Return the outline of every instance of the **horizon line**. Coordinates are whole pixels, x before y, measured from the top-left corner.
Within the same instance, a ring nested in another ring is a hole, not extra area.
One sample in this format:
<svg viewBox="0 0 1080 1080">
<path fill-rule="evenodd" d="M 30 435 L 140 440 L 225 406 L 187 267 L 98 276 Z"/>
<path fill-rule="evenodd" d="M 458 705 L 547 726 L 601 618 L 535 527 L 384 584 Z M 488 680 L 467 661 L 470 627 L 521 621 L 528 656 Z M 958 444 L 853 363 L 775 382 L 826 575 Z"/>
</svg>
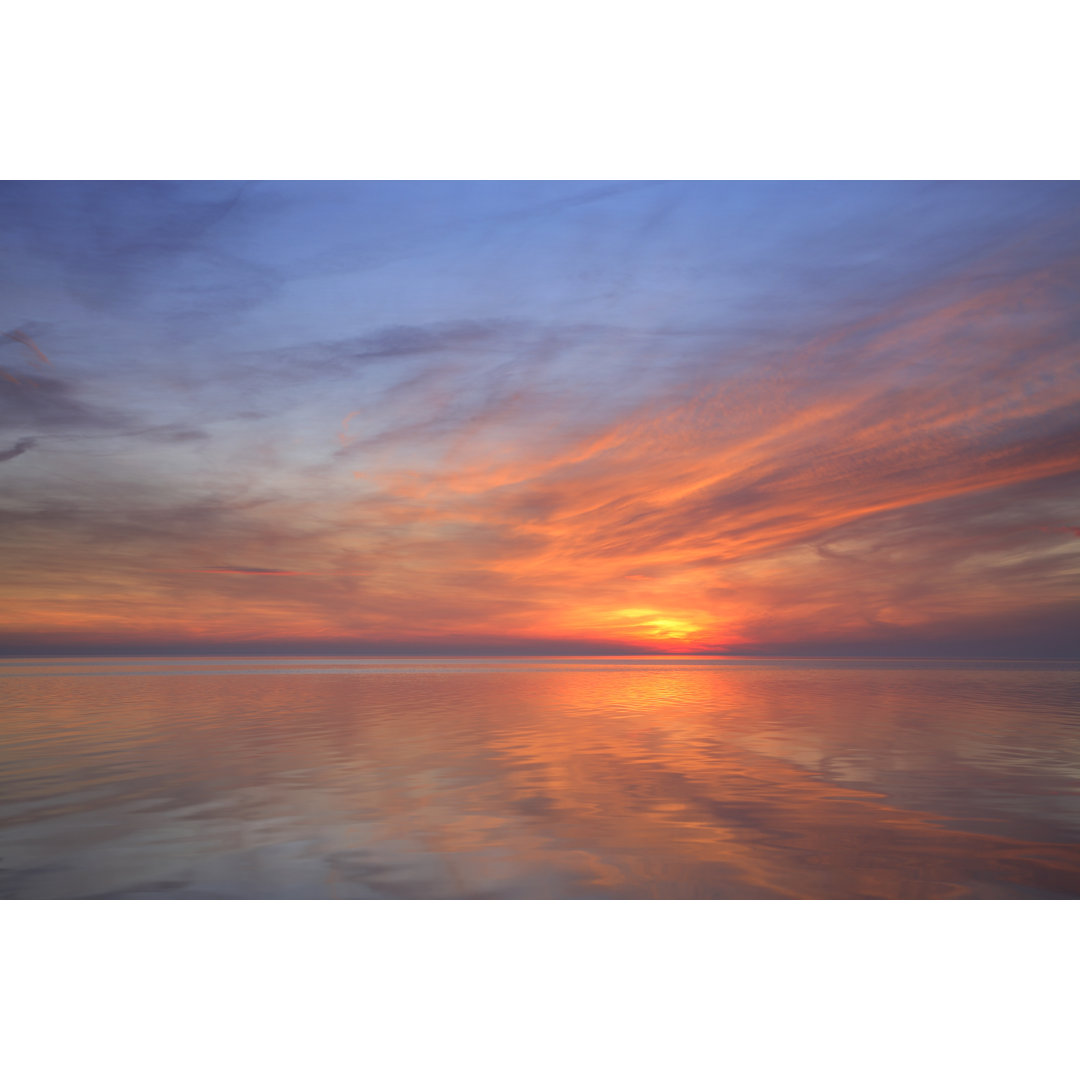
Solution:
<svg viewBox="0 0 1080 1080">
<path fill-rule="evenodd" d="M 1080 663 L 1080 656 L 1036 656 L 971 655 L 955 656 L 904 655 L 858 655 L 846 654 L 816 655 L 781 653 L 759 654 L 697 653 L 410 653 L 391 652 L 383 653 L 207 652 L 163 651 L 159 652 L 104 652 L 0 653 L 0 661 L 47 660 L 86 660 L 123 659 L 138 660 L 175 659 L 250 660 L 254 659 L 325 660 L 582 660 L 596 659 L 619 660 L 757 660 L 937 662 Z"/>
</svg>

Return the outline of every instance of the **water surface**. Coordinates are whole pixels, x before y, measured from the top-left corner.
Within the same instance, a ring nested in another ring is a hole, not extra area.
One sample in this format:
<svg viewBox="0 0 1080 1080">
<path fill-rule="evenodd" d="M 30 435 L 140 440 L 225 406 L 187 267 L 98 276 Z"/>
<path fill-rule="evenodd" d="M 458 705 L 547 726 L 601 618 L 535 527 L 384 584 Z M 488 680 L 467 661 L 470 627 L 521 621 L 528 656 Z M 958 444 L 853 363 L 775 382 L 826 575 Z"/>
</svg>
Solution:
<svg viewBox="0 0 1080 1080">
<path fill-rule="evenodd" d="M 650 659 L 212 659 L 8 660 L 0 662 L 0 898 L 60 898 L 1080 898 L 1080 666 L 1074 664 Z"/>
</svg>

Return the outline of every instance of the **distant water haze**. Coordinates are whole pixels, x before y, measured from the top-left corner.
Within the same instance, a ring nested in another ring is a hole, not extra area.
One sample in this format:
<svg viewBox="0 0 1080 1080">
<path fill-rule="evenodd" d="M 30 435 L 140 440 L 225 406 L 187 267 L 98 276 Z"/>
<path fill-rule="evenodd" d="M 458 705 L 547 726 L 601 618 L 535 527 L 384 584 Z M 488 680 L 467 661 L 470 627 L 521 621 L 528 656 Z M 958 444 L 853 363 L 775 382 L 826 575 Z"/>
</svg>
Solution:
<svg viewBox="0 0 1080 1080">
<path fill-rule="evenodd" d="M 275 658 L 71 659 L 0 661 L 0 896 L 7 898 L 566 898 L 765 899 L 1080 898 L 1080 664 L 1044 663 L 726 660 L 687 657 L 442 659 Z"/>
</svg>

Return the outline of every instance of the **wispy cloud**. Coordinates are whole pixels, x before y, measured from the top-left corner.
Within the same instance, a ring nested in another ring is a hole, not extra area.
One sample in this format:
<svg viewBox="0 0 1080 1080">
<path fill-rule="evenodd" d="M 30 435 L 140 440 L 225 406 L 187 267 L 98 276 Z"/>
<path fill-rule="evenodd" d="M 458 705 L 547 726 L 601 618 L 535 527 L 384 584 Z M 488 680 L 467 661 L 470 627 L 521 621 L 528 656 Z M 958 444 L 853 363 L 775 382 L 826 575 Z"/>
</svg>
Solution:
<svg viewBox="0 0 1080 1080">
<path fill-rule="evenodd" d="M 29 437 L 25 437 L 17 440 L 14 444 L 7 448 L 0 451 L 0 462 L 8 461 L 18 457 L 36 445 L 36 439 Z"/>
</svg>

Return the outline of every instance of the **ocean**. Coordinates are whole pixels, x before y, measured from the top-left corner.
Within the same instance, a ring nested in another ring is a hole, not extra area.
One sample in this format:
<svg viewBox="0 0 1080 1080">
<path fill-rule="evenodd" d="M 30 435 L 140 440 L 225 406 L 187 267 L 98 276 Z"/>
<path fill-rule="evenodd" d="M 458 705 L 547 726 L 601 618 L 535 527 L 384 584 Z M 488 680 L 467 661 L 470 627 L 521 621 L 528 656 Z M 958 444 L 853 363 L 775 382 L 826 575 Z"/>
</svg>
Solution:
<svg viewBox="0 0 1080 1080">
<path fill-rule="evenodd" d="M 0 660 L 0 899 L 1063 899 L 1080 897 L 1080 663 L 1020 662 L 717 659 L 700 657 L 399 659 L 188 657 Z"/>
</svg>

